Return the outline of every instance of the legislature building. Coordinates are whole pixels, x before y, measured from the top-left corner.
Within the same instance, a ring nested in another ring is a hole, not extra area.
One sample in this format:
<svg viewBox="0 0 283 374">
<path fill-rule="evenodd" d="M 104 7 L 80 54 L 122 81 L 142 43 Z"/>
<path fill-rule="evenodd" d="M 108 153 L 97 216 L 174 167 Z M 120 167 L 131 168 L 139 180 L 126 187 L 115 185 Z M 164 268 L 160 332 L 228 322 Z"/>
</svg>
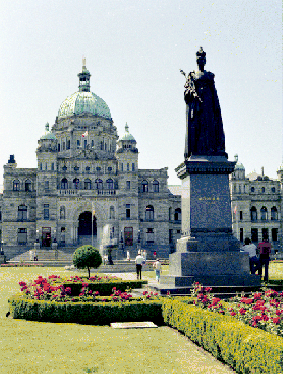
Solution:
<svg viewBox="0 0 283 374">
<path fill-rule="evenodd" d="M 60 107 L 54 124 L 50 129 L 48 123 L 45 128 L 45 134 L 39 139 L 36 151 L 37 161 L 37 168 L 18 168 L 13 154 L 4 167 L 4 178 L 3 193 L 0 197 L 1 216 L 0 214 L 1 243 L 6 256 L 10 258 L 33 247 L 35 242 L 39 243 L 41 248 L 49 248 L 56 242 L 61 250 L 74 249 L 83 244 L 92 243 L 97 249 L 106 244 L 117 244 L 120 249 L 129 250 L 134 256 L 138 246 L 150 253 L 158 249 L 159 254 L 167 257 L 174 249 L 177 239 L 181 234 L 181 197 L 170 192 L 167 182 L 168 178 L 167 167 L 159 169 L 138 169 L 138 152 L 136 140 L 130 133 L 126 123 L 125 134 L 119 138 L 108 106 L 105 101 L 90 90 L 90 73 L 87 69 L 84 58 L 82 70 L 78 75 L 79 81 L 79 90 L 64 100 Z"/>
</svg>

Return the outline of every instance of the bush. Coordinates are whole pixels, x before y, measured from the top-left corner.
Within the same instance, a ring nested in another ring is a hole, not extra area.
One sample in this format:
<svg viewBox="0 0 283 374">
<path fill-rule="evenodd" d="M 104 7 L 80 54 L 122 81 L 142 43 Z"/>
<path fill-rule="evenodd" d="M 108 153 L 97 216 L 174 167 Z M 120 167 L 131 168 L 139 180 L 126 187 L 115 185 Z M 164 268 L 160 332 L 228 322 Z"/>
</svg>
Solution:
<svg viewBox="0 0 283 374">
<path fill-rule="evenodd" d="M 283 370 L 283 339 L 279 337 L 258 329 L 248 326 L 232 317 L 214 313 L 191 304 L 187 304 L 184 300 L 175 300 L 168 298 L 163 300 L 162 306 L 164 322 L 182 332 L 190 339 L 198 344 L 218 358 L 229 364 L 239 373 L 247 374 L 250 373 L 267 373 L 280 374 Z"/>
<path fill-rule="evenodd" d="M 75 267 L 79 269 L 83 269 L 87 268 L 88 269 L 89 279 L 90 277 L 90 268 L 97 268 L 101 265 L 102 261 L 102 258 L 98 250 L 96 249 L 92 246 L 88 245 L 83 245 L 85 246 L 80 247 L 74 252 L 73 257 L 73 263 Z"/>
<path fill-rule="evenodd" d="M 34 321 L 60 323 L 74 323 L 96 325 L 105 325 L 114 322 L 126 322 L 151 321 L 159 324 L 163 323 L 161 303 L 162 304 L 161 300 L 134 300 L 123 302 L 108 301 L 104 302 L 58 302 L 43 300 L 37 300 L 25 299 L 18 295 L 14 295 L 9 301 L 11 314 L 14 319 L 24 319 Z"/>
</svg>

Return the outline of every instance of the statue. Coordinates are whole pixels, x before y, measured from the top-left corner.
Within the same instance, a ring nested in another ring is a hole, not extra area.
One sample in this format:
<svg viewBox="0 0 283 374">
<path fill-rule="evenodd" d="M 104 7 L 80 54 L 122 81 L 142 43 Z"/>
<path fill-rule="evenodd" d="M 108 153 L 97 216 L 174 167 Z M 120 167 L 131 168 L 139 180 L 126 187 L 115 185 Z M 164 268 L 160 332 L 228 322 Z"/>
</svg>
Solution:
<svg viewBox="0 0 283 374">
<path fill-rule="evenodd" d="M 185 151 L 184 156 L 186 160 L 192 155 L 202 155 L 223 156 L 227 157 L 225 150 L 225 137 L 224 133 L 220 106 L 214 82 L 214 74 L 203 69 L 206 63 L 206 54 L 200 46 L 200 50 L 196 54 L 196 60 L 198 67 L 197 71 L 190 72 L 186 78 L 184 97 L 186 104 L 186 136 Z M 184 72 L 180 70 L 182 74 L 186 76 Z"/>
</svg>

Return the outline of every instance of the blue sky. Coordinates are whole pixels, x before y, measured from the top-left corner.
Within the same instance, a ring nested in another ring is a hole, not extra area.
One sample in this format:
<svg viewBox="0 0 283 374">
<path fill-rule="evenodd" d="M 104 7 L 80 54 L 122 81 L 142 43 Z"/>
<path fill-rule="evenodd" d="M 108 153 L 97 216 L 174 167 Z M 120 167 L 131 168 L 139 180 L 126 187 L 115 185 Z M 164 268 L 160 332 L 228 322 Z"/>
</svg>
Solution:
<svg viewBox="0 0 283 374">
<path fill-rule="evenodd" d="M 169 167 L 169 184 L 180 184 L 174 170 L 183 160 L 185 129 L 185 104 L 183 98 L 184 77 L 178 72 L 181 67 L 186 73 L 195 69 L 195 53 L 201 45 L 207 53 L 206 69 L 213 72 L 220 102 L 226 138 L 226 149 L 232 161 L 236 152 L 247 173 L 265 166 L 266 175 L 276 179 L 276 171 L 282 162 L 282 6 L 279 0 L 267 1 L 263 0 L 171 1 L 112 1 L 85 0 L 79 1 L 43 0 L 7 1 L 1 0 L 0 41 L 1 54 L 0 69 L 0 108 L 1 114 L 0 165 L 6 164 L 10 154 L 14 154 L 19 167 L 36 167 L 35 151 L 39 137 L 44 133 L 45 122 L 53 124 L 62 101 L 77 90 L 78 82 L 77 73 L 81 70 L 82 56 L 86 56 L 88 69 L 91 73 L 91 90 L 107 102 L 119 135 L 123 135 L 126 121 L 137 142 L 140 168 L 156 168 Z"/>
</svg>

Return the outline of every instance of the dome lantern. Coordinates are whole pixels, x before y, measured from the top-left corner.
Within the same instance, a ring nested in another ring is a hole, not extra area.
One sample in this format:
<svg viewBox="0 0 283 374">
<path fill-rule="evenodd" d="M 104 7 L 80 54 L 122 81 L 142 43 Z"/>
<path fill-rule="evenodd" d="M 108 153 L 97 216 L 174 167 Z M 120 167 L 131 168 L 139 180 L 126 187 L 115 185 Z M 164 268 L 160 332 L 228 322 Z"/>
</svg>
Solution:
<svg viewBox="0 0 283 374">
<path fill-rule="evenodd" d="M 86 58 L 84 57 L 82 61 L 82 71 L 78 74 L 79 80 L 79 92 L 90 92 L 90 79 L 91 75 L 89 71 L 87 70 L 86 65 Z"/>
</svg>

